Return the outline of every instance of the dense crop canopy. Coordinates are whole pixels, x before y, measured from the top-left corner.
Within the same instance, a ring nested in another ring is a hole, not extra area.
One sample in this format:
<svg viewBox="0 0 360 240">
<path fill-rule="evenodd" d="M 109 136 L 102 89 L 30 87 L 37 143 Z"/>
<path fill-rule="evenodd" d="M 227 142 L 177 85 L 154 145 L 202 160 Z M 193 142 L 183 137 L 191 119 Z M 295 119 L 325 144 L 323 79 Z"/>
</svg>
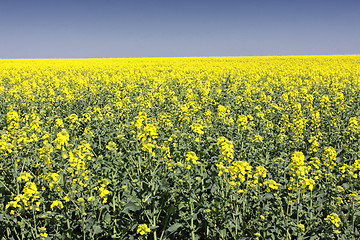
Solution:
<svg viewBox="0 0 360 240">
<path fill-rule="evenodd" d="M 0 60 L 0 192 L 1 196 L 0 233 L 6 239 L 254 239 L 359 239 L 360 233 L 360 56 L 309 56 L 302 57 L 159 58 L 155 59 L 19 60 Z"/>
</svg>

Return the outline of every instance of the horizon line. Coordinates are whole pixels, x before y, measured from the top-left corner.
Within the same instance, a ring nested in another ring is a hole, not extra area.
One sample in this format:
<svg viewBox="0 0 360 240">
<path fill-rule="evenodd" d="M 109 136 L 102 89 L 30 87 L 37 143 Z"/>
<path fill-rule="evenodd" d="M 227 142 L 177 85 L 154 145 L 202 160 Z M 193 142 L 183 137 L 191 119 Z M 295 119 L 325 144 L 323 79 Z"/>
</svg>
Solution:
<svg viewBox="0 0 360 240">
<path fill-rule="evenodd" d="M 322 56 L 360 56 L 360 52 L 359 54 L 315 54 L 313 55 L 309 54 L 287 55 L 253 55 L 231 56 L 155 56 L 133 57 L 81 57 L 57 58 L 58 57 L 50 58 L 0 58 L 0 60 L 70 60 L 85 59 L 83 60 L 89 59 L 87 60 L 96 59 L 143 59 L 150 58 L 154 59 L 161 58 L 226 58 L 257 57 L 291 57 Z"/>
</svg>

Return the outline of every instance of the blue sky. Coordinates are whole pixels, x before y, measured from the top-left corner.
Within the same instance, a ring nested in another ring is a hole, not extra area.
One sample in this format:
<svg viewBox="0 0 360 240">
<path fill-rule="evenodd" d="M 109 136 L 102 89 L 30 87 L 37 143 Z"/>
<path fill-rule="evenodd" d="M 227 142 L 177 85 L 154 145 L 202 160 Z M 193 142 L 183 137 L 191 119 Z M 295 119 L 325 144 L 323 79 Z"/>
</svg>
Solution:
<svg viewBox="0 0 360 240">
<path fill-rule="evenodd" d="M 60 1 L 44 0 L 0 0 L 0 58 L 96 58 L 208 56 L 257 56 L 290 55 L 327 55 L 360 54 L 360 1 L 351 0 L 298 0 L 237 0 L 208 1 L 134 0 L 123 1 L 119 0 L 66 0 Z"/>
</svg>

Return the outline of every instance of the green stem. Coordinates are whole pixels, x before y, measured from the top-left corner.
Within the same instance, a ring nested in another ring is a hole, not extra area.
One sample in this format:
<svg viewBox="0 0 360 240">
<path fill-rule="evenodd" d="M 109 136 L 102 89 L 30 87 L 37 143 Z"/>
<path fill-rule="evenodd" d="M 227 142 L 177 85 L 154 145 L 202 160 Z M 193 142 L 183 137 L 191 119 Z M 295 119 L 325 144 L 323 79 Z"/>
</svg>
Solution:
<svg viewBox="0 0 360 240">
<path fill-rule="evenodd" d="M 298 227 L 299 221 L 299 212 L 300 198 L 300 188 L 298 191 L 297 206 L 297 214 L 296 212 L 297 216 L 297 223 L 296 223 Z M 299 231 L 297 234 L 298 238 L 299 236 Z"/>
<path fill-rule="evenodd" d="M 151 172 L 152 177 L 151 182 L 153 198 L 153 220 L 152 224 L 154 228 L 156 225 L 157 219 L 156 215 L 155 202 L 156 190 L 154 182 L 155 172 L 157 168 L 157 165 L 152 173 Z M 153 239 L 156 240 L 157 240 L 157 233 L 156 229 L 154 229 L 153 234 Z"/>
<path fill-rule="evenodd" d="M 17 239 L 20 240 L 20 238 L 15 227 L 14 226 L 14 231 L 16 234 Z M 23 234 L 22 237 L 21 239 L 23 239 Z"/>
<path fill-rule="evenodd" d="M 37 231 L 36 216 L 35 209 L 34 208 L 32 209 L 33 213 L 32 216 L 33 214 L 34 226 L 34 227 L 36 235 L 37 235 Z"/>
<path fill-rule="evenodd" d="M 31 233 L 33 237 L 33 239 L 36 239 L 33 231 L 33 226 L 25 219 L 20 215 L 20 218 L 28 225 L 31 230 Z M 23 240 L 23 236 L 22 234 L 22 238 Z"/>
<path fill-rule="evenodd" d="M 153 207 L 152 211 L 153 209 L 153 215 L 152 224 L 154 228 L 156 225 L 156 213 L 155 204 L 155 200 L 153 200 L 152 209 Z M 153 234 L 153 239 L 156 240 L 157 240 L 157 233 L 156 229 L 154 229 Z M 153 186 L 153 196 L 155 196 L 156 192 Z"/>
<path fill-rule="evenodd" d="M 190 173 L 188 172 L 187 174 L 189 186 L 189 190 L 190 196 L 189 195 L 190 205 L 190 210 L 191 218 L 190 222 L 191 232 L 191 239 L 194 240 L 195 240 L 194 221 L 193 214 L 194 214 L 193 212 L 194 208 L 193 204 L 193 200 L 191 196 L 191 186 L 190 182 L 191 176 L 190 178 Z"/>
<path fill-rule="evenodd" d="M 83 240 L 86 240 L 85 225 L 85 219 L 84 216 L 82 220 L 83 230 Z"/>
<path fill-rule="evenodd" d="M 237 215 L 236 215 L 234 221 L 235 219 L 235 236 L 238 236 L 238 219 Z M 235 209 L 235 214 L 237 214 L 239 212 L 239 208 L 237 203 Z"/>
<path fill-rule="evenodd" d="M 312 224 L 313 216 L 313 209 L 312 211 L 313 204 L 312 199 L 313 201 L 312 196 L 312 190 L 310 193 L 310 210 L 311 208 L 310 216 L 310 220 Z"/>
<path fill-rule="evenodd" d="M 167 214 L 163 228 L 161 235 L 160 234 L 160 239 L 158 240 L 161 240 L 162 239 L 165 232 L 165 229 L 168 223 L 168 222 L 170 215 L 171 214 Z"/>
<path fill-rule="evenodd" d="M 153 232 L 153 239 L 156 240 L 157 240 L 157 233 L 156 228 Z M 155 212 L 153 212 L 153 226 L 155 226 L 156 220 Z"/>
<path fill-rule="evenodd" d="M 97 222 L 98 221 L 99 224 L 100 222 L 100 218 L 102 213 L 103 207 L 101 207 L 100 212 L 98 218 Z"/>
<path fill-rule="evenodd" d="M 16 178 L 15 179 L 17 194 L 18 196 L 20 193 L 19 184 Z M 15 173 L 17 173 L 17 169 L 18 171 L 17 166 L 17 161 L 15 157 L 14 162 Z"/>
<path fill-rule="evenodd" d="M 191 239 L 194 240 L 195 240 L 194 224 L 193 211 L 193 205 L 190 197 L 190 206 L 191 220 L 191 224 L 190 222 L 191 226 Z"/>
<path fill-rule="evenodd" d="M 21 168 L 21 174 L 24 170 L 25 166 L 25 163 L 28 161 L 24 160 L 26 161 L 23 161 L 23 164 Z"/>
<path fill-rule="evenodd" d="M 70 226 L 70 222 L 68 217 L 66 221 L 67 223 L 67 228 L 70 229 L 71 229 Z"/>
<path fill-rule="evenodd" d="M 204 184 L 204 177 L 202 177 L 201 180 L 202 193 L 203 192 L 204 192 L 205 189 Z M 205 176 L 204 175 L 204 166 L 202 162 L 201 166 L 200 170 L 201 168 L 201 176 Z"/>
<path fill-rule="evenodd" d="M 355 233 L 355 213 L 354 208 L 355 210 L 354 203 L 354 199 L 352 202 L 353 213 L 352 220 L 352 232 Z"/>
<path fill-rule="evenodd" d="M 13 194 L 13 193 L 0 179 L 0 182 L 9 192 Z"/>
<path fill-rule="evenodd" d="M 98 140 L 99 148 L 102 149 L 101 142 L 101 135 L 99 134 L 100 130 L 98 126 L 97 128 L 98 132 Z"/>
</svg>

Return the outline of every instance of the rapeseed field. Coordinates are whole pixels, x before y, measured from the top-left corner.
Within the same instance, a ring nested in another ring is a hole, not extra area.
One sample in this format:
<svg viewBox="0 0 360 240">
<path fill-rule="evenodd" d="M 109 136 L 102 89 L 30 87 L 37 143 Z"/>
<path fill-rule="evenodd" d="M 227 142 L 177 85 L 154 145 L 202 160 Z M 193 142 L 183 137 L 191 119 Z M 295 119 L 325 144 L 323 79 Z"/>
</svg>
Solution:
<svg viewBox="0 0 360 240">
<path fill-rule="evenodd" d="M 0 239 L 275 239 L 360 239 L 360 56 L 302 56 L 298 57 L 234 57 L 188 58 L 94 59 L 18 60 L 0 60 Z"/>
</svg>

